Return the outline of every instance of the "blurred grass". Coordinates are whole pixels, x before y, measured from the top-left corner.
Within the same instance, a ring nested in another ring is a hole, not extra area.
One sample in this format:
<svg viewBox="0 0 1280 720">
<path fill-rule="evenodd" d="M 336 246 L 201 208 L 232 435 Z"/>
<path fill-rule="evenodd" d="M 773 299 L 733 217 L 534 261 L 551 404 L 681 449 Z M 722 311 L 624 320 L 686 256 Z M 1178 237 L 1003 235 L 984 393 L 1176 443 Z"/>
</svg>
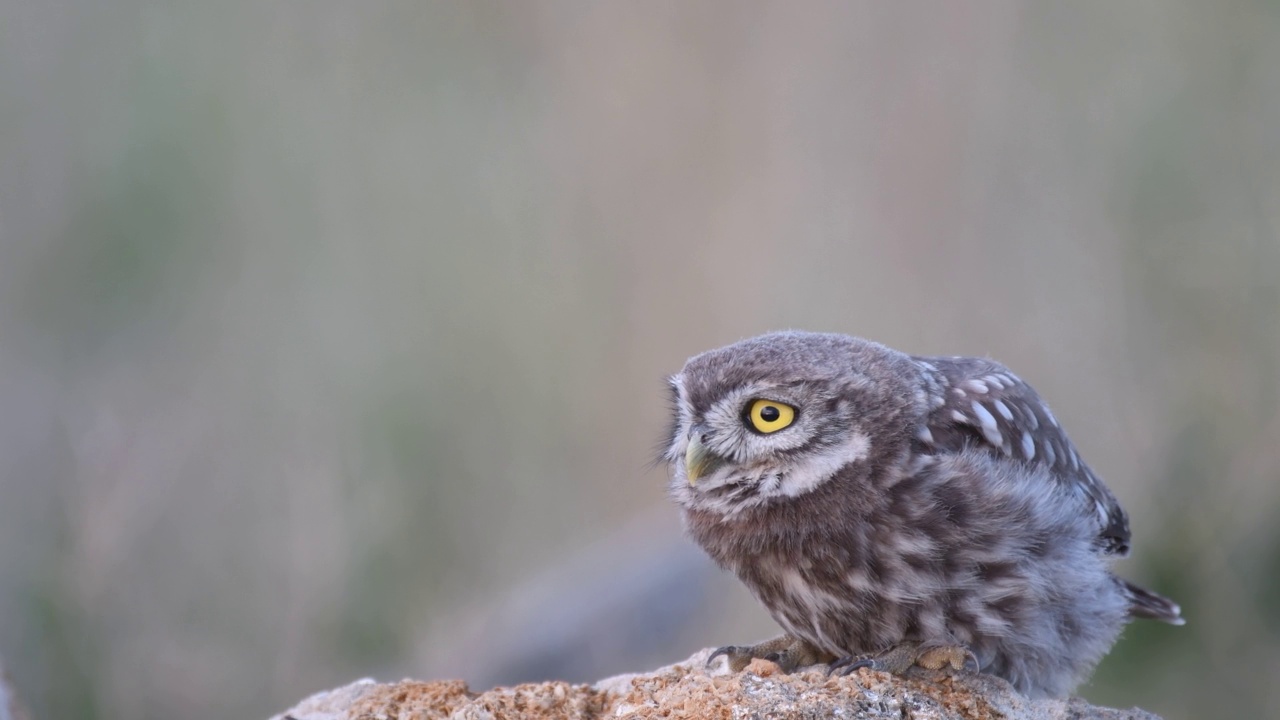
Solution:
<svg viewBox="0 0 1280 720">
<path fill-rule="evenodd" d="M 1190 622 L 1183 628 L 1134 624 L 1082 693 L 1094 701 L 1147 707 L 1169 718 L 1280 715 L 1280 694 L 1260 679 L 1280 673 L 1280 407 L 1280 74 L 1280 5 L 1242 0 L 1220 3 L 932 6 L 920 4 L 502 4 L 0 3 L 0 548 L 0 650 L 40 717 L 266 716 L 311 691 L 362 676 L 463 675 L 480 684 L 556 674 L 584 680 L 773 632 L 753 600 L 690 552 L 664 499 L 662 471 L 645 469 L 666 418 L 662 380 L 690 354 L 771 328 L 798 327 L 859 333 L 917 353 L 991 354 L 1036 384 L 1134 516 L 1136 554 L 1121 570 L 1179 599 Z"/>
</svg>

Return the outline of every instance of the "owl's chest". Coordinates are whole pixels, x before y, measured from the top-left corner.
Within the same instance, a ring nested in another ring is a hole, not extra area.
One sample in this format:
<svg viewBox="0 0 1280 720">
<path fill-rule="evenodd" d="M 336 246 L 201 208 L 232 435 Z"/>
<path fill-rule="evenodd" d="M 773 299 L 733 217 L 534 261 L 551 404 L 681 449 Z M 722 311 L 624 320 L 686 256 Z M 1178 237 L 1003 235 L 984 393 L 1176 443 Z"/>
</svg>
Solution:
<svg viewBox="0 0 1280 720">
<path fill-rule="evenodd" d="M 801 527 L 768 514 L 743 517 L 725 518 L 709 512 L 686 512 L 686 524 L 689 534 L 717 564 L 736 573 L 750 584 L 750 577 L 772 577 L 788 565 L 786 558 L 799 559 L 815 546 Z"/>
<path fill-rule="evenodd" d="M 941 632 L 945 623 L 947 593 L 939 585 L 941 567 L 914 567 L 904 552 L 911 545 L 898 536 L 903 530 L 865 521 L 826 528 L 819 532 L 797 532 L 794 525 L 779 529 L 760 522 L 751 527 L 728 527 L 723 523 L 693 529 L 695 537 L 721 566 L 733 571 L 787 632 L 838 655 L 872 651 L 901 641 L 911 634 L 924 631 Z"/>
<path fill-rule="evenodd" d="M 802 554 L 769 552 L 737 558 L 732 569 L 788 634 L 803 639 L 835 656 L 868 652 L 901 642 L 910 630 L 904 611 L 916 612 L 920 608 L 907 608 L 881 583 L 871 581 L 874 565 L 859 553 L 837 546 L 819 545 Z"/>
</svg>

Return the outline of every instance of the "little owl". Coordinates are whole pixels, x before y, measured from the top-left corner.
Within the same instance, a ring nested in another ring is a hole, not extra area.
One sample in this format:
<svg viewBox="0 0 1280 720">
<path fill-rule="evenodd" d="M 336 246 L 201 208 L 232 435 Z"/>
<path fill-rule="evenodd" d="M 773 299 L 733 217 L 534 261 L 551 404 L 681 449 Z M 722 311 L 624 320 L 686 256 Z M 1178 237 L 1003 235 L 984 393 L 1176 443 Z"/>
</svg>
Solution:
<svg viewBox="0 0 1280 720">
<path fill-rule="evenodd" d="M 774 660 L 786 671 L 823 662 L 838 673 L 865 666 L 899 674 L 914 666 L 977 670 L 1004 678 L 1029 696 L 1065 696 L 1087 677 L 1132 617 L 1183 623 L 1176 603 L 1111 574 L 1108 561 L 1129 552 L 1129 520 L 1113 495 L 1081 458 L 1049 409 L 1032 388 L 995 361 L 975 358 L 910 356 L 870 341 L 834 334 L 783 332 L 753 338 L 693 357 L 671 381 L 675 417 L 665 458 L 671 469 L 670 494 L 683 510 L 688 532 L 721 567 L 734 571 L 787 634 L 751 647 L 727 646 L 717 651 L 738 671 L 756 657 Z"/>
</svg>

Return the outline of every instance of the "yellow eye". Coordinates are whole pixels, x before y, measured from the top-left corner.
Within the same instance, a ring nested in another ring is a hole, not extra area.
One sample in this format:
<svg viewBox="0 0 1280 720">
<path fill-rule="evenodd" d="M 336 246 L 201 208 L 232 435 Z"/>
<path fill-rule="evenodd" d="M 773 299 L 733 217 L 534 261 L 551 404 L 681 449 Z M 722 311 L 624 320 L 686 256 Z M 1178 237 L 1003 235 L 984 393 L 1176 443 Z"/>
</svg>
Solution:
<svg viewBox="0 0 1280 720">
<path fill-rule="evenodd" d="M 795 415 L 795 409 L 788 405 L 770 400 L 756 399 L 750 405 L 747 412 L 747 420 L 754 429 L 760 433 L 769 434 L 784 429 L 793 423 Z"/>
</svg>

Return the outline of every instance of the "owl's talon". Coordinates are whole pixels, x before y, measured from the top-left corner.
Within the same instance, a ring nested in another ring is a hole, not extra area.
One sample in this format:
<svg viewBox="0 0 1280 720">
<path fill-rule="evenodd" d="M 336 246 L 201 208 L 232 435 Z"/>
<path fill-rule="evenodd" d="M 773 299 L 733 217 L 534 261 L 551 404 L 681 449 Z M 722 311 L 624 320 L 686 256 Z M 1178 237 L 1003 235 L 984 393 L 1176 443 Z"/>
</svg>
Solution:
<svg viewBox="0 0 1280 720">
<path fill-rule="evenodd" d="M 724 655 L 728 661 L 728 665 L 731 671 L 738 672 L 748 664 L 752 658 L 750 655 L 750 648 L 733 645 L 727 645 L 718 648 L 711 653 L 707 659 L 705 666 L 710 667 L 715 660 Z M 740 659 L 745 655 L 745 660 Z"/>
<path fill-rule="evenodd" d="M 954 644 L 924 646 L 918 649 L 915 653 L 914 665 L 931 670 L 948 670 L 952 672 L 958 672 L 972 669 L 973 673 L 978 671 L 978 662 L 973 652 L 966 647 Z"/>
<path fill-rule="evenodd" d="M 832 662 L 828 668 L 828 675 L 846 676 L 861 668 L 902 675 L 914 666 L 934 671 L 944 670 L 978 672 L 979 664 L 973 652 L 963 646 L 950 644 L 938 645 L 927 645 L 920 643 L 910 642 L 896 646 L 876 655 L 848 656 Z"/>
<path fill-rule="evenodd" d="M 724 646 L 713 651 L 707 659 L 708 668 L 714 660 L 722 655 L 727 658 L 729 669 L 733 672 L 739 672 L 746 668 L 753 659 L 763 659 L 777 664 L 783 672 L 789 673 L 799 668 L 828 662 L 831 656 L 818 650 L 802 640 L 784 635 L 749 647 L 743 646 Z"/>
<path fill-rule="evenodd" d="M 875 658 L 864 656 L 847 656 L 831 663 L 828 667 L 827 674 L 829 675 L 846 676 L 861 668 L 867 668 L 879 671 L 887 671 Z"/>
</svg>

